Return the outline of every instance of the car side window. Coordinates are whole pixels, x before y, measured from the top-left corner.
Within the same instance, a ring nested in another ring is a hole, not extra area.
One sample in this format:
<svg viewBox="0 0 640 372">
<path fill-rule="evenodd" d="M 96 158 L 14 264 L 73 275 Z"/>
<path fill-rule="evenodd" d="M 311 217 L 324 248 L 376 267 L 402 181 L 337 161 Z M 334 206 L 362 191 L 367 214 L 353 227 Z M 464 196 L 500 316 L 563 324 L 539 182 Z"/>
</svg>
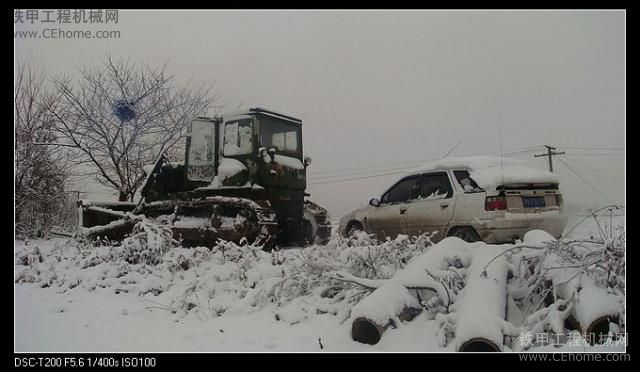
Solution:
<svg viewBox="0 0 640 372">
<path fill-rule="evenodd" d="M 388 203 L 386 204 L 406 202 L 414 198 L 415 198 L 416 188 L 418 177 L 413 177 L 401 181 L 389 190 L 382 198 L 382 203 Z"/>
<path fill-rule="evenodd" d="M 468 171 L 464 170 L 455 170 L 454 175 L 456 179 L 465 193 L 472 193 L 485 191 L 480 187 L 479 187 L 475 180 L 472 179 Z"/>
<path fill-rule="evenodd" d="M 451 198 L 453 195 L 453 191 L 451 183 L 448 176 L 445 172 L 439 172 L 437 173 L 425 174 L 420 177 L 418 185 L 418 195 L 417 199 L 440 199 Z"/>
</svg>

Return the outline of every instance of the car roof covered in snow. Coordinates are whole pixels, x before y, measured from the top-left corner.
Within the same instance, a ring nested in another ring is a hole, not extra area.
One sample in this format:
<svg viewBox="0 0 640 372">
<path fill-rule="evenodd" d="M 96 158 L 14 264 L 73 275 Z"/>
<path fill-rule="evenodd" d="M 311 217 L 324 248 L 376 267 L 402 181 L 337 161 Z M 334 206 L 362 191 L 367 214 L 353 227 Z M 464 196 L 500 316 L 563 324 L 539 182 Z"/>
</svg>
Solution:
<svg viewBox="0 0 640 372">
<path fill-rule="evenodd" d="M 472 157 L 451 157 L 428 163 L 406 174 L 405 176 L 414 175 L 437 170 L 449 170 L 464 169 L 468 170 L 472 178 L 483 188 L 489 190 L 494 190 L 501 185 L 518 184 L 559 184 L 559 179 L 557 175 L 547 171 L 534 168 L 527 165 L 523 161 L 501 157 L 493 156 L 474 156 Z"/>
</svg>

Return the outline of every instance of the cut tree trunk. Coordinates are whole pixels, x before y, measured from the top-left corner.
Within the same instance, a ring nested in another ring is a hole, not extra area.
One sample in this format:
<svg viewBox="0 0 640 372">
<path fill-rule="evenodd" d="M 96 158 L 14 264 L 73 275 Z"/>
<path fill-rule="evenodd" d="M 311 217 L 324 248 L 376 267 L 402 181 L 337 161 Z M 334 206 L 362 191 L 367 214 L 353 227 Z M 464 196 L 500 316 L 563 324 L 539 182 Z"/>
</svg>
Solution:
<svg viewBox="0 0 640 372">
<path fill-rule="evenodd" d="M 390 327 L 396 327 L 400 321 L 410 321 L 422 311 L 422 307 L 416 295 L 414 290 L 409 290 L 402 284 L 392 280 L 389 281 L 377 289 L 353 308 L 352 313 L 354 320 L 352 324 L 352 338 L 356 341 L 372 345 L 378 343 L 383 333 Z M 432 295 L 437 295 L 436 291 L 426 287 L 424 290 L 431 291 Z"/>
<path fill-rule="evenodd" d="M 579 325 L 582 333 L 592 346 L 593 345 L 600 343 L 606 338 L 610 331 L 610 323 L 620 325 L 620 316 L 623 310 L 619 300 L 618 296 L 608 293 L 605 288 L 596 287 L 594 282 L 593 285 L 583 287 L 577 294 L 577 299 L 574 305 L 574 311 L 572 315 Z"/>
<path fill-rule="evenodd" d="M 469 271 L 459 310 L 459 315 L 456 330 L 457 350 L 463 352 L 496 352 L 502 350 L 504 341 L 503 326 L 505 322 L 507 302 L 507 282 L 508 268 L 506 259 L 502 256 L 492 260 L 503 251 L 498 247 L 487 246 L 475 253 Z"/>
<path fill-rule="evenodd" d="M 452 267 L 456 270 L 461 270 L 468 265 L 470 255 L 467 251 L 468 244 L 457 238 L 447 238 L 435 245 L 419 256 L 413 258 L 405 268 L 397 272 L 391 279 L 383 280 L 371 280 L 359 278 L 343 273 L 337 273 L 333 278 L 354 283 L 368 288 L 375 289 L 370 295 L 353 308 L 351 315 L 353 320 L 352 327 L 352 338 L 356 341 L 371 344 L 377 343 L 385 331 L 390 327 L 399 326 L 401 321 L 409 321 L 419 314 L 423 308 L 421 302 L 425 303 L 434 296 L 439 296 L 448 307 L 455 299 L 456 293 L 450 293 L 443 285 L 440 280 L 449 276 L 461 276 L 458 272 L 450 271 Z"/>
<path fill-rule="evenodd" d="M 351 316 L 353 320 L 352 327 L 352 338 L 356 341 L 369 344 L 374 344 L 378 342 L 385 331 L 390 327 L 400 326 L 400 322 L 409 321 L 419 314 L 423 308 L 423 304 L 435 296 L 439 297 L 447 307 L 453 303 L 457 295 L 457 289 L 453 292 L 444 286 L 443 280 L 451 281 L 454 276 L 462 282 L 464 275 L 464 268 L 469 265 L 471 255 L 467 252 L 468 243 L 456 238 L 451 237 L 441 241 L 419 256 L 413 258 L 405 268 L 395 273 L 392 278 L 373 280 L 355 277 L 347 273 L 334 272 L 330 274 L 333 278 L 375 290 L 370 295 L 362 300 L 352 309 Z"/>
</svg>

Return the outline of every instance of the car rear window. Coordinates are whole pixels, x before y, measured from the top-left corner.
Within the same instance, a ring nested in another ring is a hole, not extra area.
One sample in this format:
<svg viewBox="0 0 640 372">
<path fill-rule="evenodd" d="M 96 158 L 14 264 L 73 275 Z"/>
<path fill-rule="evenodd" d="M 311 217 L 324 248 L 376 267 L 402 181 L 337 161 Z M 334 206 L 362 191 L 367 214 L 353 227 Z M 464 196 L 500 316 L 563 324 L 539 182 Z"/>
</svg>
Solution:
<svg viewBox="0 0 640 372">
<path fill-rule="evenodd" d="M 470 193 L 481 192 L 485 191 L 476 183 L 476 181 L 472 179 L 468 171 L 466 170 L 455 170 L 453 173 L 460 186 L 464 191 L 466 193 Z"/>
</svg>

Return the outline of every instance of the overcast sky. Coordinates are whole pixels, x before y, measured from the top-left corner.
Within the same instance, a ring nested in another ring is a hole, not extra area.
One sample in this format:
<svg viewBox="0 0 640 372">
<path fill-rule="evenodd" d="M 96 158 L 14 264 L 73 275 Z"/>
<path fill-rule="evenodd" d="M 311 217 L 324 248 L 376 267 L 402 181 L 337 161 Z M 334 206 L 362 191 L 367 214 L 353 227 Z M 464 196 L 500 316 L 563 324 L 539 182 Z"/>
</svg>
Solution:
<svg viewBox="0 0 640 372">
<path fill-rule="evenodd" d="M 169 61 L 168 70 L 180 80 L 212 81 L 230 109 L 241 106 L 260 106 L 282 111 L 303 119 L 304 152 L 312 157 L 309 191 L 316 202 L 328 208 L 334 219 L 365 202 L 395 181 L 398 174 L 334 183 L 317 183 L 342 179 L 393 173 L 421 164 L 417 160 L 441 158 L 461 140 L 450 156 L 499 152 L 501 126 L 503 150 L 525 149 L 510 156 L 528 161 L 532 166 L 547 169 L 546 158 L 533 158 L 548 143 L 571 156 L 557 157 L 553 164 L 568 202 L 593 207 L 610 202 L 624 203 L 624 151 L 625 139 L 625 13 L 621 11 L 178 11 L 119 11 L 118 24 L 70 26 L 61 29 L 120 30 L 120 39 L 106 40 L 15 39 L 16 59 L 26 58 L 44 66 L 49 74 L 74 74 L 78 65 L 94 65 L 108 53 L 156 65 Z M 19 30 L 42 27 L 28 25 L 18 25 Z M 588 183 L 560 162 L 564 161 Z"/>
</svg>

